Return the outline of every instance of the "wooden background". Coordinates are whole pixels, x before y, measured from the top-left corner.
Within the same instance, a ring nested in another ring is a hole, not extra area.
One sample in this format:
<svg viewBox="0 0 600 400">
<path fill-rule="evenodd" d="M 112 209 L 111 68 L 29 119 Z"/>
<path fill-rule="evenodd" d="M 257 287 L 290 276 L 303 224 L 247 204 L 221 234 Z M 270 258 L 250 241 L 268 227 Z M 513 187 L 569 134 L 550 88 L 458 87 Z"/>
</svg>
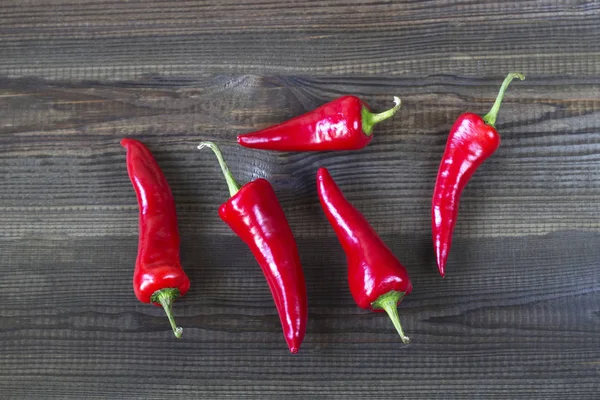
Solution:
<svg viewBox="0 0 600 400">
<path fill-rule="evenodd" d="M 43 1 L 3 0 L 0 6 L 0 212 L 3 218 L 0 233 L 0 397 L 4 399 L 243 399 L 392 399 L 518 399 L 599 399 L 600 378 L 600 4 L 594 0 L 501 1 L 404 1 L 348 0 L 342 1 L 50 0 Z M 195 150 L 200 139 L 217 140 L 240 183 L 260 177 L 271 179 L 297 238 L 308 286 L 310 315 L 306 339 L 299 355 L 289 355 L 267 285 L 250 253 L 217 217 L 217 206 L 227 198 L 227 189 L 212 152 Z M 181 256 L 193 288 L 175 305 L 175 315 L 185 331 L 182 340 L 174 339 L 161 309 L 137 302 L 130 281 L 137 250 L 137 207 L 119 140 L 126 136 L 144 140 L 159 161 L 176 197 L 182 241 Z M 349 199 L 365 214 L 410 272 L 415 289 L 398 310 L 413 344 L 403 346 L 386 316 L 357 309 L 347 289 L 344 255 L 318 204 L 313 178 L 318 166 L 327 166 Z M 506 72 L 523 71 L 528 79 L 512 83 L 497 122 L 503 145 L 476 174 L 464 194 L 446 280 L 439 279 L 432 254 L 429 211 L 434 179 L 450 125 L 462 111 L 487 112 Z M 390 107 L 393 94 L 401 96 L 404 106 L 395 118 L 378 126 L 372 144 L 360 152 L 276 153 L 243 149 L 234 144 L 235 135 L 285 120 L 347 93 L 360 95 L 378 111 Z"/>
</svg>

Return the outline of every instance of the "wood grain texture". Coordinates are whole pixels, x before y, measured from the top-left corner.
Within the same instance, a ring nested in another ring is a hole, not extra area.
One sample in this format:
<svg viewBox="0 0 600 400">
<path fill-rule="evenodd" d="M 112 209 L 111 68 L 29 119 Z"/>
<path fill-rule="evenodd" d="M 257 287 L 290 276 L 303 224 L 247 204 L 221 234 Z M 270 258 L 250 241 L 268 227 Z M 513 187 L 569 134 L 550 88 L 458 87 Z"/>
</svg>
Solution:
<svg viewBox="0 0 600 400">
<path fill-rule="evenodd" d="M 0 207 L 4 227 L 0 231 L 0 302 L 0 398 L 7 399 L 242 399 L 404 399 L 597 399 L 600 392 L 600 44 L 600 6 L 594 1 L 293 1 L 165 1 L 53 0 L 49 1 L 3 1 L 0 7 Z M 226 158 L 240 183 L 263 176 L 272 182 L 297 238 L 308 286 L 310 315 L 306 340 L 298 356 L 288 354 L 268 287 L 250 253 L 218 217 L 216 210 L 228 193 L 212 152 L 195 150 L 198 142 L 207 138 L 221 143 Z M 125 168 L 125 153 L 118 143 L 124 135 L 143 140 L 155 154 L 176 196 L 182 243 L 182 261 L 193 283 L 189 294 L 174 305 L 175 315 L 185 331 L 182 340 L 174 339 L 161 309 L 137 302 L 130 285 L 137 244 L 137 205 Z M 412 345 L 402 346 L 386 316 L 357 309 L 347 288 L 345 257 L 318 204 L 313 178 L 318 166 L 326 166 L 351 201 L 365 214 L 410 272 L 415 289 L 398 310 Z M 446 280 L 438 277 L 432 252 L 429 213 L 433 184 L 449 128 L 463 111 L 487 112 L 504 75 L 513 69 L 527 73 L 527 81 L 512 83 L 498 118 L 502 146 L 475 175 L 464 193 Z M 362 152 L 280 153 L 247 150 L 234 145 L 235 135 L 288 119 L 348 92 L 362 96 L 376 111 L 390 106 L 393 94 L 404 100 L 400 114 L 376 127 L 374 141 Z"/>
<path fill-rule="evenodd" d="M 416 73 L 424 75 L 441 74 L 481 76 L 514 69 L 551 75 L 597 76 L 600 71 L 600 42 L 597 28 L 600 5 L 594 0 L 502 1 L 442 0 L 412 1 L 347 0 L 342 3 L 331 0 L 281 1 L 277 0 L 245 1 L 234 0 L 204 1 L 135 0 L 124 2 L 112 0 L 54 0 L 38 1 L 4 0 L 0 19 L 0 40 L 3 44 L 0 56 L 0 68 L 13 77 L 33 75 L 49 79 L 129 79 L 148 73 L 166 75 L 193 74 L 198 71 L 244 73 L 399 76 Z"/>
</svg>

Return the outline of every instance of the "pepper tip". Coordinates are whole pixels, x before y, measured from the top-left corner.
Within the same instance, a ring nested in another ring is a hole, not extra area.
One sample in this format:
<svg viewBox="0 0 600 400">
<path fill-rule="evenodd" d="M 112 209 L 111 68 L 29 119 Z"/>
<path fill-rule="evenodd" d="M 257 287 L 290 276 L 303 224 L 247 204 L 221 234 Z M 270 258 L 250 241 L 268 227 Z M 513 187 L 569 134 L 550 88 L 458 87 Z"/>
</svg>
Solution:
<svg viewBox="0 0 600 400">
<path fill-rule="evenodd" d="M 207 147 L 209 147 L 209 142 L 201 142 L 197 147 L 198 150 L 201 150 Z"/>
<path fill-rule="evenodd" d="M 174 331 L 174 334 L 176 338 L 180 339 L 182 337 L 183 329 L 182 327 L 176 327 Z"/>
<path fill-rule="evenodd" d="M 323 167 L 319 167 L 317 171 L 317 177 L 321 177 L 328 174 L 328 172 L 327 168 Z"/>
<path fill-rule="evenodd" d="M 437 265 L 439 274 L 444 278 L 445 276 L 445 260 L 443 260 L 438 254 L 437 261 Z"/>
</svg>

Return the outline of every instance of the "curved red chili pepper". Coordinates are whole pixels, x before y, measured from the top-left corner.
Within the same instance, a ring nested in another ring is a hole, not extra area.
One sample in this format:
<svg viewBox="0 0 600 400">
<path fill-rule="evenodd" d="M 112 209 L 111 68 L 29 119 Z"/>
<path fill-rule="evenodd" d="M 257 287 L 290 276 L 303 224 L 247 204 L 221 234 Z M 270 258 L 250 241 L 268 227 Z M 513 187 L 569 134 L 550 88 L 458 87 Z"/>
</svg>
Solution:
<svg viewBox="0 0 600 400">
<path fill-rule="evenodd" d="M 271 184 L 264 179 L 257 179 L 244 185 L 240 188 L 231 174 L 218 147 L 213 142 L 202 142 L 198 148 L 208 147 L 213 150 L 218 159 L 230 191 L 231 198 L 219 207 L 219 216 L 248 246 L 259 264 L 270 288 L 281 322 L 285 339 L 291 352 L 297 354 L 305 335 L 308 312 L 306 286 L 299 255 L 293 234 Z"/>
<path fill-rule="evenodd" d="M 400 107 L 401 103 L 399 97 L 394 97 L 395 106 L 391 109 L 378 114 L 371 113 L 367 104 L 355 96 L 343 96 L 324 105 L 314 110 L 274 126 L 254 132 L 237 136 L 237 140 L 240 145 L 250 148 L 283 151 L 315 151 L 338 150 L 352 150 L 364 148 L 372 139 L 372 131 L 374 125 L 394 115 Z"/>
<path fill-rule="evenodd" d="M 505 78 L 492 109 L 483 118 L 473 113 L 462 114 L 456 121 L 450 131 L 445 150 L 439 169 L 435 186 L 432 203 L 432 229 L 434 246 L 439 273 L 443 277 L 445 273 L 445 268 L 452 241 L 452 236 L 458 213 L 460 197 L 465 186 L 478 167 L 499 147 L 500 137 L 494 126 L 499 109 L 505 92 L 511 81 L 515 78 L 524 79 L 524 74 L 512 73 Z"/>
<path fill-rule="evenodd" d="M 397 306 L 412 290 L 412 285 L 406 269 L 398 260 L 374 230 L 363 215 L 347 200 L 329 173 L 327 169 L 321 167 L 317 173 L 317 189 L 322 207 L 340 242 L 347 256 L 348 268 L 348 279 L 350 290 L 357 305 L 362 308 L 377 311 L 385 310 L 388 314 L 404 343 L 409 343 L 409 339 L 404 333 L 399 320 Z"/>
<path fill-rule="evenodd" d="M 172 312 L 172 302 L 179 296 L 184 296 L 190 288 L 190 281 L 181 266 L 179 250 L 180 240 L 178 230 L 175 203 L 169 186 L 160 168 L 148 148 L 139 141 L 131 139 L 123 139 L 120 144 L 127 149 L 127 167 L 129 176 L 135 190 L 139 206 L 139 233 L 138 252 L 133 280 L 133 286 L 136 297 L 142 302 L 162 305 L 168 317 L 175 336 L 180 338 L 182 333 L 182 328 L 176 326 Z"/>
</svg>

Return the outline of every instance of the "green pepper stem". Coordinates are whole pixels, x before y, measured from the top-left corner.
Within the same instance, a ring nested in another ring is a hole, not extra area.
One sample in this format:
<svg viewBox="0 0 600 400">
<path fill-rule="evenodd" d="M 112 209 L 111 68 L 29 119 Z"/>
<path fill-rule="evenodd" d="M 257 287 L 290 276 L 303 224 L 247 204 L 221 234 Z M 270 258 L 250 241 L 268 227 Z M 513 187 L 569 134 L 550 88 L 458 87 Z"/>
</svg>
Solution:
<svg viewBox="0 0 600 400">
<path fill-rule="evenodd" d="M 393 290 L 381 296 L 378 299 L 371 303 L 372 309 L 382 309 L 386 311 L 398 333 L 403 343 L 406 344 L 410 343 L 410 339 L 405 335 L 400 322 L 399 316 L 397 310 L 397 304 L 402 300 L 406 293 Z"/>
<path fill-rule="evenodd" d="M 388 110 L 380 113 L 374 114 L 370 112 L 364 105 L 361 111 L 362 127 L 363 132 L 369 137 L 372 133 L 374 125 L 387 119 L 391 117 L 400 109 L 401 105 L 401 101 L 399 97 L 394 96 L 394 100 L 395 106 Z"/>
<path fill-rule="evenodd" d="M 180 291 L 175 288 L 166 288 L 156 291 L 151 297 L 151 302 L 161 304 L 168 318 L 174 334 L 176 338 L 181 338 L 182 334 L 183 328 L 177 326 L 172 312 L 172 305 L 174 300 L 180 295 Z"/>
<path fill-rule="evenodd" d="M 207 141 L 201 142 L 198 146 L 199 151 L 205 147 L 209 148 L 213 151 L 217 158 L 222 171 L 227 183 L 230 194 L 230 196 L 233 196 L 239 191 L 240 187 L 238 183 L 235 180 L 227 165 L 219 148 L 214 142 Z"/>
<path fill-rule="evenodd" d="M 521 80 L 525 80 L 525 75 L 518 73 L 509 73 L 503 82 L 500 89 L 494 104 L 490 110 L 482 119 L 489 125 L 493 127 L 496 121 L 497 115 L 499 111 L 504 95 L 509 85 L 515 77 Z"/>
</svg>

